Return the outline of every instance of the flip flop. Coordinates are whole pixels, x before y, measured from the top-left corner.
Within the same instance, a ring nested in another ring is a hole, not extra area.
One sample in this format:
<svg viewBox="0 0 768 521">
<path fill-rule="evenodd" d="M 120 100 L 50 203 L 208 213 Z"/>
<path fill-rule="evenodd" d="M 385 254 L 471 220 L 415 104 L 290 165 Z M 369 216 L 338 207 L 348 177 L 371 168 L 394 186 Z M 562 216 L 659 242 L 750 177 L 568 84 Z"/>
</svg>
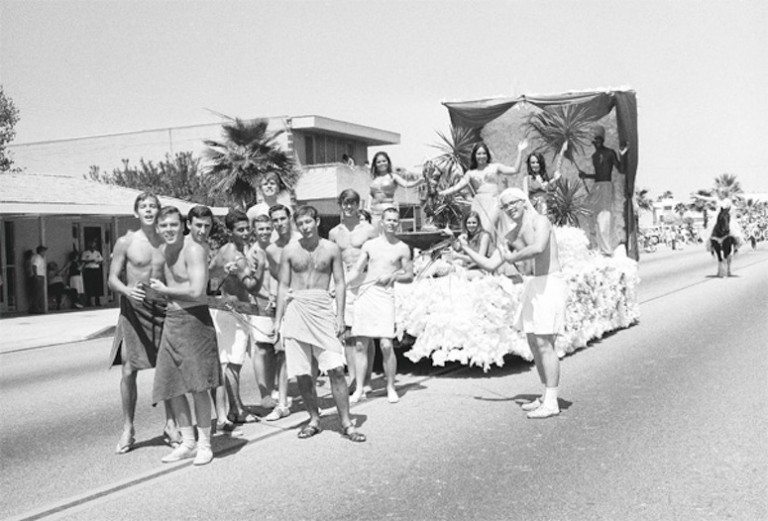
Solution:
<svg viewBox="0 0 768 521">
<path fill-rule="evenodd" d="M 359 443 L 360 442 L 365 442 L 367 439 L 365 435 L 355 430 L 353 424 L 343 428 L 343 436 L 349 439 L 350 441 Z"/>
<path fill-rule="evenodd" d="M 132 434 L 128 440 L 125 444 L 118 443 L 116 447 L 116 454 L 125 454 L 133 449 L 135 442 L 135 438 Z M 122 442 L 122 437 L 121 440 Z"/>
<path fill-rule="evenodd" d="M 299 431 L 298 436 L 299 439 L 308 439 L 318 434 L 322 431 L 318 426 L 314 425 L 307 425 Z"/>
<path fill-rule="evenodd" d="M 259 422 L 260 418 L 252 413 L 244 411 L 242 414 L 235 416 L 228 416 L 228 420 L 233 423 L 237 424 L 252 423 Z"/>
</svg>

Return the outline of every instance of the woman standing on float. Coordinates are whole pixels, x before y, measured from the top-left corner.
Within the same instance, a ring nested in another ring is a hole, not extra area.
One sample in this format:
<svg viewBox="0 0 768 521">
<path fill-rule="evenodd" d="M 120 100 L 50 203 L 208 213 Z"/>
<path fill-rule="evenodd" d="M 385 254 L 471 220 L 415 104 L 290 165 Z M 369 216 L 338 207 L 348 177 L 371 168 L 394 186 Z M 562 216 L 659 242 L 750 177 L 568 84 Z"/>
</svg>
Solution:
<svg viewBox="0 0 768 521">
<path fill-rule="evenodd" d="M 378 232 L 380 230 L 379 225 L 383 210 L 390 207 L 399 208 L 394 199 L 395 192 L 398 186 L 405 188 L 410 188 L 416 186 L 425 180 L 421 177 L 413 181 L 408 181 L 399 175 L 393 172 L 391 161 L 386 152 L 380 151 L 374 155 L 371 166 L 371 172 L 373 179 L 370 185 L 370 190 L 371 200 L 370 209 L 372 216 L 372 223 Z"/>
<path fill-rule="evenodd" d="M 540 152 L 534 152 L 529 155 L 526 161 L 528 174 L 527 183 L 527 190 L 529 195 L 529 199 L 537 211 L 543 215 L 547 215 L 548 211 L 547 206 L 547 194 L 552 191 L 556 182 L 561 176 L 560 169 L 565 151 L 567 150 L 568 143 L 567 139 L 563 144 L 556 163 L 555 172 L 551 178 L 547 175 L 545 159 Z"/>
<path fill-rule="evenodd" d="M 517 145 L 518 153 L 515 166 L 511 167 L 498 163 L 492 163 L 490 150 L 485 143 L 481 142 L 474 146 L 471 155 L 470 168 L 458 183 L 438 193 L 443 196 L 451 195 L 463 189 L 469 185 L 473 193 L 473 198 L 470 209 L 480 215 L 482 227 L 495 239 L 497 235 L 497 229 L 499 218 L 498 198 L 500 181 L 500 175 L 515 175 L 519 173 L 522 162 L 522 153 L 528 146 L 527 140 L 523 140 Z"/>
</svg>

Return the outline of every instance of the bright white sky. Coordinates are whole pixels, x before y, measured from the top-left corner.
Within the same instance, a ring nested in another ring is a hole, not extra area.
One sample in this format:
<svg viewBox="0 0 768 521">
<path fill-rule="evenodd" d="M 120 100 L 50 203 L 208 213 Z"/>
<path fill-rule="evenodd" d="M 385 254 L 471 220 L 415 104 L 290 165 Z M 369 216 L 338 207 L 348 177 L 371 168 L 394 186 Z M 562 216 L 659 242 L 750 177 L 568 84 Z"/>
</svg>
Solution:
<svg viewBox="0 0 768 521">
<path fill-rule="evenodd" d="M 655 195 L 668 188 L 682 197 L 693 189 L 710 186 L 714 177 L 726 171 L 737 175 L 746 191 L 768 191 L 765 154 L 768 126 L 768 1 L 653 1 L 421 1 L 258 2 L 58 1 L 3 0 L 0 4 L 0 80 L 21 111 L 16 143 L 217 121 L 204 107 L 239 117 L 316 114 L 399 132 L 403 144 L 388 148 L 396 165 L 411 166 L 434 154 L 435 131 L 448 129 L 448 114 L 441 101 L 535 93 L 548 93 L 627 85 L 638 91 L 640 158 L 637 186 L 650 188 Z"/>
</svg>

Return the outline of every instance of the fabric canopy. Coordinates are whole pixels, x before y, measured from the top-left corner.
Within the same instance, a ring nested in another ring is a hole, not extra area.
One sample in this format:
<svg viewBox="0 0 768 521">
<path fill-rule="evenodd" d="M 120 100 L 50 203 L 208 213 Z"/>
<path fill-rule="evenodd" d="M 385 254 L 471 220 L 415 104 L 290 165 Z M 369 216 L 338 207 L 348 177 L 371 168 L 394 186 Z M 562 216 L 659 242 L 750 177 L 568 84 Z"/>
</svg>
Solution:
<svg viewBox="0 0 768 521">
<path fill-rule="evenodd" d="M 549 106 L 568 105 L 584 105 L 597 121 L 615 109 L 619 140 L 629 145 L 626 161 L 627 169 L 626 173 L 625 202 L 624 216 L 627 235 L 626 239 L 627 255 L 638 260 L 636 215 L 633 202 L 638 159 L 637 104 L 635 91 L 631 90 L 612 90 L 606 91 L 576 92 L 552 95 L 536 95 L 457 102 L 444 102 L 454 126 L 480 129 L 503 114 L 518 103 L 525 102 L 541 108 Z"/>
</svg>

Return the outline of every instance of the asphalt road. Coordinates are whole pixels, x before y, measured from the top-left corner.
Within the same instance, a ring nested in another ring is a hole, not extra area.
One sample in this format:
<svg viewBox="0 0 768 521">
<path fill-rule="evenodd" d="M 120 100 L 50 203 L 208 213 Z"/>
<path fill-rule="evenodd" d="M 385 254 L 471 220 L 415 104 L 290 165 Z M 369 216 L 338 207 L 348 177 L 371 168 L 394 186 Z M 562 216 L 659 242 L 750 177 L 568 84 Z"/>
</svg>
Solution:
<svg viewBox="0 0 768 521">
<path fill-rule="evenodd" d="M 138 449 L 122 457 L 112 453 L 120 431 L 119 371 L 104 371 L 109 339 L 0 355 L 1 422 L 0 431 L 0 517 L 53 510 L 55 519 L 189 519 L 219 517 L 277 519 L 760 519 L 768 518 L 767 363 L 764 353 L 768 340 L 768 249 L 764 243 L 758 251 L 743 251 L 734 265 L 735 278 L 714 279 L 715 263 L 699 248 L 676 252 L 662 250 L 641 259 L 641 322 L 564 359 L 560 418 L 543 421 L 528 421 L 514 403 L 539 389 L 532 367 L 516 358 L 489 373 L 463 368 L 437 376 L 425 366 L 408 366 L 399 380 L 406 393 L 399 404 L 389 405 L 381 397 L 354 407 L 353 413 L 370 442 L 354 446 L 339 435 L 336 417 L 329 408 L 322 435 L 308 441 L 296 440 L 294 426 L 306 417 L 299 411 L 276 426 L 248 424 L 244 440 L 215 439 L 216 460 L 208 467 L 162 466 L 158 460 L 168 450 L 159 443 L 163 412 L 148 405 L 152 373 L 140 374 L 140 399 L 137 411 Z M 247 386 L 243 396 L 251 396 L 254 388 Z M 253 381 L 248 368 L 244 381 Z"/>
</svg>

